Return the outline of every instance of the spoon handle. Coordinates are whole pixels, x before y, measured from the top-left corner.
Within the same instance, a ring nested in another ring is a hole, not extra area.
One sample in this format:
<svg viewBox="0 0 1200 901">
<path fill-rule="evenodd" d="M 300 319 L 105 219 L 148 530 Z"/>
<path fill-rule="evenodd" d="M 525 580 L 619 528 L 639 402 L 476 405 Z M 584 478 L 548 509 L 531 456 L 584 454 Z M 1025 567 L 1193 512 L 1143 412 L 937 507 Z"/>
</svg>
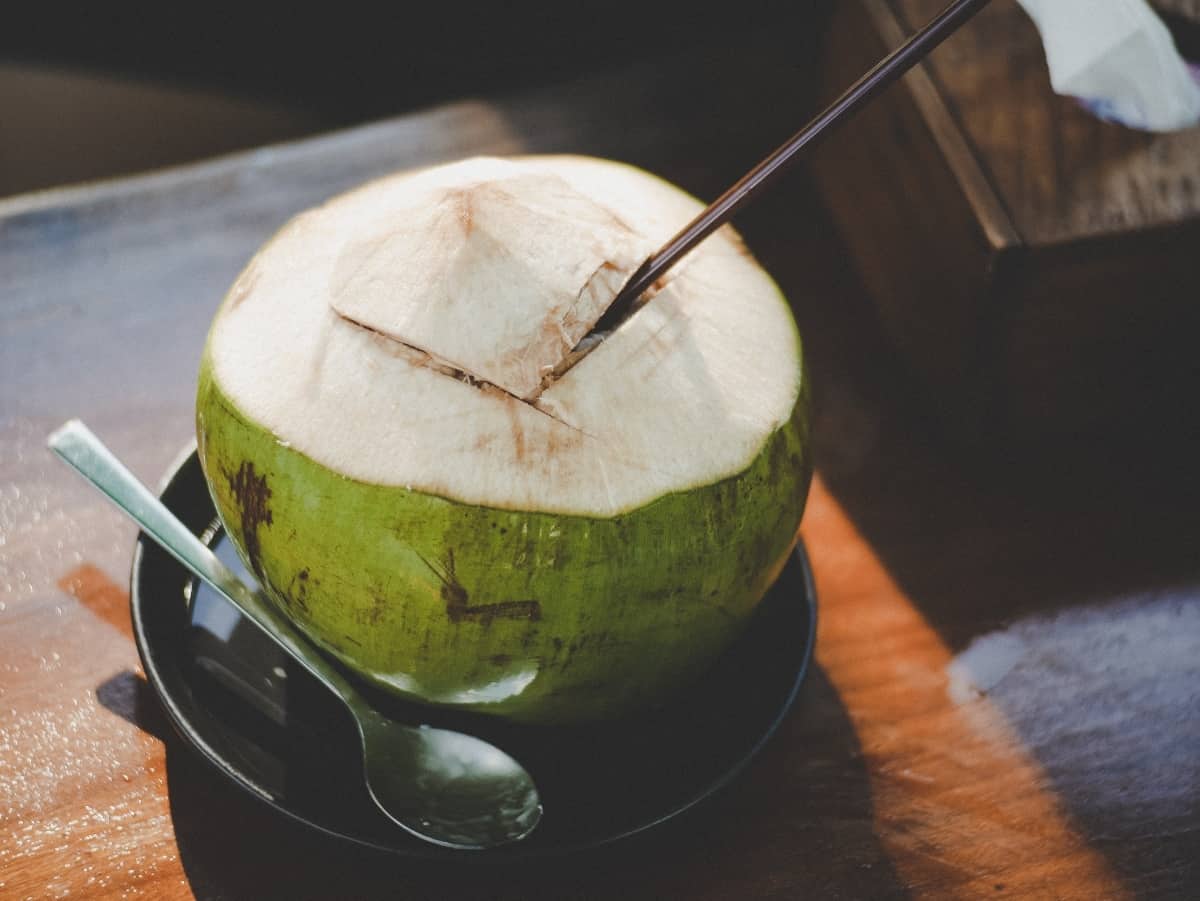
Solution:
<svg viewBox="0 0 1200 901">
<path fill-rule="evenodd" d="M 192 573 L 215 589 L 316 678 L 352 707 L 358 703 L 358 692 L 332 665 L 319 656 L 308 640 L 259 593 L 251 590 L 152 493 L 107 448 L 81 421 L 74 418 L 49 435 L 48 446 L 59 456 L 126 513 L 151 537 Z"/>
</svg>

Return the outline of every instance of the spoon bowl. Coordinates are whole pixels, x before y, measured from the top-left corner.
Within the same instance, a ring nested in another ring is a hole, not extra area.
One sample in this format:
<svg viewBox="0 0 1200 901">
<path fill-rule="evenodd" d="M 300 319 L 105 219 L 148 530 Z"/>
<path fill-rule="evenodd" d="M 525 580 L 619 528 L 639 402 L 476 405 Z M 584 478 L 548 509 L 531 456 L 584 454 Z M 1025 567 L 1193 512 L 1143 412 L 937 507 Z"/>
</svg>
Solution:
<svg viewBox="0 0 1200 901">
<path fill-rule="evenodd" d="M 370 797 L 387 817 L 417 838 L 444 847 L 467 850 L 487 849 L 522 840 L 536 828 L 542 813 L 538 790 L 526 769 L 495 745 L 463 733 L 429 726 L 412 726 L 391 720 L 372 708 L 354 685 L 273 607 L 269 600 L 243 583 L 182 523 L 78 420 L 72 420 L 55 431 L 48 440 L 50 448 L 125 512 L 152 538 L 188 569 L 226 599 L 344 703 L 353 718 L 362 743 L 364 776 Z"/>
</svg>

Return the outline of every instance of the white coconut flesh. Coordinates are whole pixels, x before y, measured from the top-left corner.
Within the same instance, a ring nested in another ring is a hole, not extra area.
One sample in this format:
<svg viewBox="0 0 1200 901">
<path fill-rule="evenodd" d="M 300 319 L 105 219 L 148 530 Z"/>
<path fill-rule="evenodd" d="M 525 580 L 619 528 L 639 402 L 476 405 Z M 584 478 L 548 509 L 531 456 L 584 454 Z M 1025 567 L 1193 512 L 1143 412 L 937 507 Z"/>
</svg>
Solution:
<svg viewBox="0 0 1200 901">
<path fill-rule="evenodd" d="M 575 364 L 556 374 L 638 265 L 702 207 L 685 193 L 635 168 L 595 159 L 563 156 L 503 160 L 479 158 L 379 180 L 294 219 L 259 253 L 233 287 L 209 338 L 213 380 L 245 417 L 269 429 L 278 440 L 338 473 L 364 482 L 408 488 L 475 505 L 601 517 L 621 514 L 665 494 L 719 481 L 747 469 L 770 436 L 791 417 L 800 389 L 800 349 L 793 319 L 776 286 L 726 227 L 698 247 L 645 305 Z"/>
</svg>

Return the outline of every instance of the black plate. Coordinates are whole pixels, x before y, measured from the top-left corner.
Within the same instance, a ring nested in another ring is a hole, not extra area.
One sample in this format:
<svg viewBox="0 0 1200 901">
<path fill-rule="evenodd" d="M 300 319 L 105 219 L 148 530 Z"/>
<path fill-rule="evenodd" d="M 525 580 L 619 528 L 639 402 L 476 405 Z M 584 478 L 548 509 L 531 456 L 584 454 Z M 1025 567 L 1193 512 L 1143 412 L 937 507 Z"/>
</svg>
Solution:
<svg viewBox="0 0 1200 901">
<path fill-rule="evenodd" d="M 583 728 L 512 726 L 493 720 L 410 707 L 372 693 L 373 702 L 399 717 L 471 731 L 505 748 L 530 770 L 541 792 L 546 813 L 536 832 L 520 844 L 487 852 L 448 851 L 413 839 L 378 812 L 364 791 L 352 724 L 338 702 L 219 597 L 195 581 L 157 545 L 142 537 L 134 553 L 131 593 L 133 623 L 145 673 L 181 736 L 233 782 L 287 816 L 333 836 L 400 856 L 430 859 L 510 859 L 590 849 L 641 833 L 691 808 L 730 782 L 771 736 L 794 701 L 810 660 L 815 634 L 815 595 L 807 558 L 799 547 L 741 638 L 702 679 L 669 704 L 645 716 Z M 252 580 L 215 527 L 215 513 L 194 452 L 174 469 L 162 495 L 165 504 L 247 580 Z"/>
</svg>

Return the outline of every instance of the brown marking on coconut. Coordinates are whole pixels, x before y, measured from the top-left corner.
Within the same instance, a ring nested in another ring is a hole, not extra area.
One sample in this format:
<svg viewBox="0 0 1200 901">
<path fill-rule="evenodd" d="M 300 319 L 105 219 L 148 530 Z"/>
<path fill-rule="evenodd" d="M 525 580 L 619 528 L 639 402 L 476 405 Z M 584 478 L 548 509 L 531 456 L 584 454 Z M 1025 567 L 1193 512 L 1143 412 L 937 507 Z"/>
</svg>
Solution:
<svg viewBox="0 0 1200 901">
<path fill-rule="evenodd" d="M 753 254 L 740 235 L 731 227 L 725 226 L 716 233 L 725 239 L 739 255 L 752 262 L 757 262 Z"/>
<path fill-rule="evenodd" d="M 441 582 L 440 596 L 445 603 L 447 616 L 452 623 L 477 622 L 486 625 L 498 618 L 537 621 L 541 619 L 541 606 L 537 600 L 506 601 L 483 605 L 470 606 L 468 590 L 458 581 L 455 569 L 453 549 L 448 548 L 443 567 L 439 568 L 422 556 L 422 560 Z"/>
<path fill-rule="evenodd" d="M 272 514 L 268 503 L 272 493 L 265 475 L 257 475 L 253 462 L 243 461 L 235 474 L 226 473 L 226 478 L 240 514 L 244 548 L 252 569 L 259 578 L 264 577 L 261 561 L 261 549 L 258 532 L 260 526 L 273 524 Z"/>
<path fill-rule="evenodd" d="M 525 431 L 521 419 L 520 410 L 515 406 L 520 402 L 506 395 L 503 398 L 509 416 L 513 454 L 516 462 L 525 462 L 527 452 Z"/>
<path fill-rule="evenodd" d="M 302 569 L 293 578 L 286 591 L 282 593 L 283 601 L 291 608 L 297 608 L 306 614 L 309 609 L 307 599 L 309 580 L 309 573 L 307 569 Z"/>
<path fill-rule="evenodd" d="M 498 603 L 463 608 L 454 621 L 466 620 L 473 621 L 486 625 L 495 619 L 514 619 L 527 620 L 532 622 L 539 621 L 542 615 L 540 603 L 535 599 L 498 602 Z"/>
<path fill-rule="evenodd" d="M 472 444 L 472 449 L 476 451 L 482 451 L 490 449 L 495 443 L 497 439 L 497 434 L 489 432 L 478 434 Z"/>
<path fill-rule="evenodd" d="M 362 625 L 373 626 L 377 625 L 381 622 L 387 607 L 387 601 L 382 595 L 374 595 L 372 599 L 369 607 L 360 609 L 355 611 L 354 618 L 357 624 Z"/>
<path fill-rule="evenodd" d="M 461 188 L 463 189 L 452 190 L 447 193 L 447 201 L 454 207 L 455 217 L 462 227 L 464 235 L 469 236 L 474 228 L 473 194 L 476 188 Z"/>
<path fill-rule="evenodd" d="M 540 453 L 537 461 L 540 465 L 542 470 L 548 473 L 558 457 L 568 452 L 582 443 L 585 437 L 584 433 L 571 427 L 552 426 L 544 431 L 544 438 L 540 445 Z"/>
</svg>

